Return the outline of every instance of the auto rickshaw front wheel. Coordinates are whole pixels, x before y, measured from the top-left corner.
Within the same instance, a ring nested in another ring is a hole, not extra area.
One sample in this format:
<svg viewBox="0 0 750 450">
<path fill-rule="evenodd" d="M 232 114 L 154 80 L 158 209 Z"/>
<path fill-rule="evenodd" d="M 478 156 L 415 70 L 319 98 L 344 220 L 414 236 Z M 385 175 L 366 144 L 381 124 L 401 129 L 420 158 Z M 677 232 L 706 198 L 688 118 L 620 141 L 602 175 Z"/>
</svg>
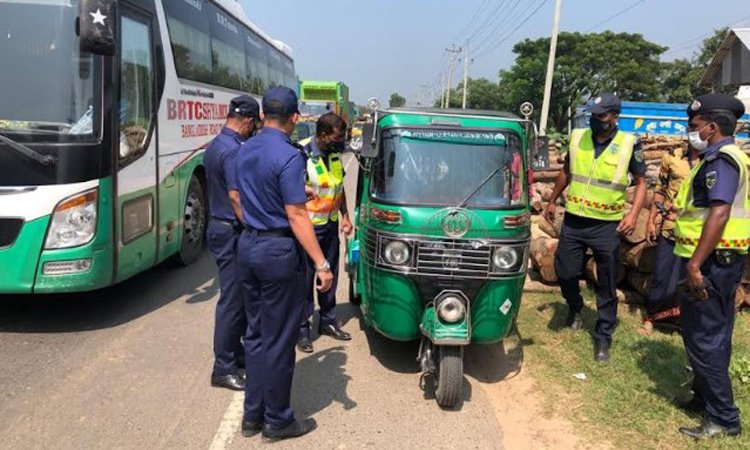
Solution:
<svg viewBox="0 0 750 450">
<path fill-rule="evenodd" d="M 435 376 L 435 395 L 438 405 L 442 407 L 451 408 L 457 405 L 461 398 L 463 389 L 463 347 L 459 346 L 437 346 L 437 370 Z"/>
<path fill-rule="evenodd" d="M 349 300 L 351 304 L 357 305 L 361 305 L 361 294 L 357 294 L 355 291 L 355 280 L 353 275 L 349 275 L 349 282 L 348 286 L 349 292 Z"/>
</svg>

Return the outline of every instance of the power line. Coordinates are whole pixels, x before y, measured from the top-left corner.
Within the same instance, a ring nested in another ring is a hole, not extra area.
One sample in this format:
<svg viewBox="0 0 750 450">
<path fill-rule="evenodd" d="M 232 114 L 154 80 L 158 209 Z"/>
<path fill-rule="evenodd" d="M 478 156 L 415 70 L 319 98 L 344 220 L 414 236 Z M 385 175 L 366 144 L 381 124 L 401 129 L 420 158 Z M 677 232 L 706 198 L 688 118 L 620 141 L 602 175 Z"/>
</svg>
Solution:
<svg viewBox="0 0 750 450">
<path fill-rule="evenodd" d="M 542 0 L 532 11 L 529 15 L 512 30 L 503 39 L 499 41 L 494 45 L 488 48 L 479 54 L 475 55 L 475 60 L 493 51 L 498 47 L 505 42 L 517 31 L 524 25 L 546 4 L 548 0 Z"/>
<path fill-rule="evenodd" d="M 492 42 L 493 37 L 496 37 L 497 32 L 518 20 L 523 15 L 524 11 L 523 9 L 516 11 L 517 5 L 518 7 L 521 1 L 516 1 L 514 4 L 510 5 L 507 11 L 507 15 L 498 21 L 494 28 L 476 45 L 474 47 L 475 51 L 481 51 L 482 47 Z"/>
<path fill-rule="evenodd" d="M 468 32 L 471 27 L 479 17 L 484 9 L 489 6 L 490 0 L 483 0 L 470 19 L 456 36 L 454 41 L 458 41 L 464 33 Z"/>
<path fill-rule="evenodd" d="M 595 25 L 589 29 L 584 32 L 589 33 L 600 26 L 613 20 L 623 14 L 631 10 L 642 3 L 643 3 L 647 0 L 639 0 L 634 3 L 620 11 L 605 19 Z"/>
<path fill-rule="evenodd" d="M 467 37 L 467 40 L 473 41 L 487 29 L 495 18 L 500 13 L 507 0 L 501 0 L 492 12 L 486 16 L 485 20 L 478 26 L 474 33 Z M 517 2 L 520 0 L 516 0 Z"/>
<path fill-rule="evenodd" d="M 669 50 L 662 54 L 661 56 L 663 56 L 683 50 L 692 47 L 696 43 L 710 36 L 718 30 L 714 29 L 709 32 L 686 41 L 670 46 Z M 736 21 L 729 24 L 727 27 L 730 28 L 741 23 L 746 20 L 750 19 L 750 15 L 743 17 Z"/>
</svg>

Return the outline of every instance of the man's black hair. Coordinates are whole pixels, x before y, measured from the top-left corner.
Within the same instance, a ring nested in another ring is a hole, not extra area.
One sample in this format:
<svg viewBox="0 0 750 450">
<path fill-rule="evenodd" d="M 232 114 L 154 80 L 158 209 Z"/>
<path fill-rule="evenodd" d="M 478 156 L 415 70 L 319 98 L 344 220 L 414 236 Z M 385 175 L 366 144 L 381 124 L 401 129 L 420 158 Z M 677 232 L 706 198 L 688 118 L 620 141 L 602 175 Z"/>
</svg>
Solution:
<svg viewBox="0 0 750 450">
<path fill-rule="evenodd" d="M 264 113 L 264 120 L 268 120 L 275 121 L 282 125 L 286 125 L 294 113 L 279 113 L 284 109 L 284 105 L 280 102 L 275 100 L 271 100 L 264 103 L 265 108 Z"/>
<path fill-rule="evenodd" d="M 322 115 L 318 120 L 316 126 L 316 136 L 320 136 L 333 134 L 335 129 L 342 131 L 346 131 L 347 127 L 346 121 L 340 116 L 332 112 Z"/>
<path fill-rule="evenodd" d="M 700 116 L 707 122 L 716 124 L 722 135 L 726 137 L 733 136 L 735 132 L 737 123 L 737 119 L 735 115 L 728 111 L 727 112 L 721 111 L 713 111 L 700 114 Z"/>
</svg>

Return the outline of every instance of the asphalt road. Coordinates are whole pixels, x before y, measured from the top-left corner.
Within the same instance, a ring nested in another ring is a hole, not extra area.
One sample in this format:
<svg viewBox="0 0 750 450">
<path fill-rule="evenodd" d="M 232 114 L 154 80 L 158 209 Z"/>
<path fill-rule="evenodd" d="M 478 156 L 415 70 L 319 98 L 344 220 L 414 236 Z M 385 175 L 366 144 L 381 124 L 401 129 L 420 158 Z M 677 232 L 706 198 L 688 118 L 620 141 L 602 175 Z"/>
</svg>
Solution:
<svg viewBox="0 0 750 450">
<path fill-rule="evenodd" d="M 0 447 L 7 449 L 141 449 L 184 448 L 188 449 L 253 448 L 263 445 L 260 437 L 245 438 L 238 432 L 242 394 L 210 387 L 213 315 L 218 289 L 213 262 L 206 253 L 195 265 L 180 270 L 162 265 L 117 286 L 93 293 L 39 298 L 20 297 L 0 298 Z M 347 281 L 344 274 L 339 286 L 338 316 L 354 340 L 342 344 L 324 336 L 314 342 L 316 353 L 298 357 L 292 399 L 298 417 L 316 417 L 320 428 L 302 439 L 274 444 L 277 448 L 502 448 L 502 429 L 496 418 L 493 405 L 479 385 L 500 382 L 507 365 L 496 363 L 504 354 L 501 346 L 468 352 L 466 362 L 465 399 L 456 410 L 439 409 L 429 391 L 422 391 L 416 358 L 417 343 L 393 343 L 364 328 L 356 308 L 347 302 Z M 353 193 L 356 164 L 350 164 L 347 191 Z"/>
</svg>

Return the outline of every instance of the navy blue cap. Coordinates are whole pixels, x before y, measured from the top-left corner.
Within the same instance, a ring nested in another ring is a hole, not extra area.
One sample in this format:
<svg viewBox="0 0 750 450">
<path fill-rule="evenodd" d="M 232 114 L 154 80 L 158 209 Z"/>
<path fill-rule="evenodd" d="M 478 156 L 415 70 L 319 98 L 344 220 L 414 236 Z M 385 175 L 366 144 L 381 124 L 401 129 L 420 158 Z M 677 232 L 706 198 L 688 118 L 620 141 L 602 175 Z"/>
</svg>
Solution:
<svg viewBox="0 0 750 450">
<path fill-rule="evenodd" d="M 278 86 L 268 90 L 262 100 L 263 109 L 265 114 L 270 114 L 289 115 L 295 113 L 299 113 L 298 97 L 292 89 L 286 87 Z"/>
<path fill-rule="evenodd" d="M 725 94 L 707 94 L 700 96 L 694 100 L 688 108 L 687 113 L 690 118 L 704 113 L 715 112 L 727 112 L 732 114 L 738 119 L 742 117 L 745 112 L 745 106 L 738 98 Z"/>
<path fill-rule="evenodd" d="M 621 101 L 616 95 L 609 93 L 603 93 L 593 100 L 593 104 L 591 108 L 591 113 L 595 115 L 607 113 L 612 112 L 619 114 L 621 111 Z"/>
<path fill-rule="evenodd" d="M 259 116 L 260 108 L 258 103 L 255 99 L 248 95 L 243 94 L 232 99 L 229 106 L 230 112 L 244 116 L 250 116 L 257 117 Z"/>
</svg>

